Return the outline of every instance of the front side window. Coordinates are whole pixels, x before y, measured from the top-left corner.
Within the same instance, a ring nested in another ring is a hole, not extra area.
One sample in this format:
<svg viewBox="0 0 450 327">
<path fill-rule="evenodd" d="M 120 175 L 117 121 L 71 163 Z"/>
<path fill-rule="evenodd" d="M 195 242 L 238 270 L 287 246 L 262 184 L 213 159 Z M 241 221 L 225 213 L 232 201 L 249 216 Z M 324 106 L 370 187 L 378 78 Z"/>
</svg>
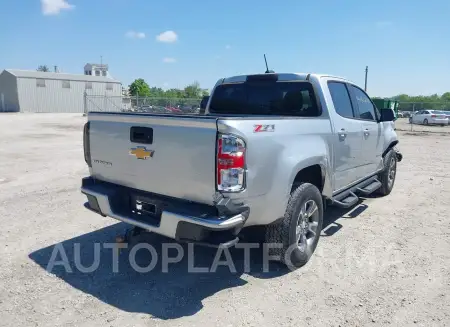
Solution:
<svg viewBox="0 0 450 327">
<path fill-rule="evenodd" d="M 340 116 L 347 118 L 355 118 L 355 114 L 352 106 L 351 99 L 347 87 L 344 83 L 340 82 L 328 82 L 328 86 L 332 99 L 335 110 Z"/>
<path fill-rule="evenodd" d="M 376 115 L 374 106 L 367 94 L 360 89 L 352 85 L 349 85 L 350 89 L 352 90 L 354 99 L 358 107 L 359 114 L 359 118 L 361 119 L 368 120 L 376 120 Z"/>
<path fill-rule="evenodd" d="M 315 97 L 312 85 L 308 82 L 280 82 L 269 80 L 251 82 L 223 84 L 216 87 L 210 101 L 209 110 L 210 113 L 227 114 L 260 115 L 299 116 L 302 117 L 313 117 L 320 116 L 320 112 Z"/>
</svg>

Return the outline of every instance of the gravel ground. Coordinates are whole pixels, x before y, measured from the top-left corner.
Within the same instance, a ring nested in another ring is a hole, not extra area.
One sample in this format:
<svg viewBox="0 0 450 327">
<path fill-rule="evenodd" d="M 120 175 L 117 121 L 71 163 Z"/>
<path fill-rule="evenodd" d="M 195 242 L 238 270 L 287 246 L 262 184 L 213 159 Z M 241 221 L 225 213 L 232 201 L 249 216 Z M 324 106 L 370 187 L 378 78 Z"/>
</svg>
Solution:
<svg viewBox="0 0 450 327">
<path fill-rule="evenodd" d="M 55 266 L 51 273 L 45 270 L 56 244 L 62 245 L 73 269 L 76 244 L 80 244 L 82 262 L 87 266 L 92 263 L 94 242 L 114 242 L 116 236 L 125 231 L 125 225 L 83 209 L 84 197 L 79 193 L 80 179 L 88 173 L 83 158 L 81 129 L 85 119 L 79 115 L 27 114 L 0 115 L 0 237 L 4 245 L 0 250 L 0 326 L 285 326 L 450 326 L 450 226 L 448 216 L 450 197 L 450 135 L 399 132 L 404 161 L 399 164 L 396 184 L 391 195 L 384 198 L 369 198 L 348 212 L 334 209 L 327 212 L 326 225 L 314 257 L 304 268 L 290 272 L 274 264 L 268 273 L 263 272 L 258 252 L 252 260 L 250 273 L 244 272 L 242 254 L 237 250 L 231 250 L 238 271 L 231 274 L 225 266 L 212 273 L 188 275 L 186 259 L 170 266 L 168 273 L 163 273 L 159 265 L 150 273 L 139 273 L 132 270 L 127 262 L 129 252 L 123 249 L 119 257 L 119 272 L 113 273 L 112 250 L 102 248 L 99 268 L 89 274 L 75 269 L 66 273 L 63 266 Z M 195 266 L 210 266 L 214 258 L 214 250 L 195 248 Z M 144 235 L 144 239 L 160 251 L 159 245 L 164 239 L 155 235 Z M 140 251 L 136 257 L 140 263 L 150 262 L 150 252 Z"/>
</svg>

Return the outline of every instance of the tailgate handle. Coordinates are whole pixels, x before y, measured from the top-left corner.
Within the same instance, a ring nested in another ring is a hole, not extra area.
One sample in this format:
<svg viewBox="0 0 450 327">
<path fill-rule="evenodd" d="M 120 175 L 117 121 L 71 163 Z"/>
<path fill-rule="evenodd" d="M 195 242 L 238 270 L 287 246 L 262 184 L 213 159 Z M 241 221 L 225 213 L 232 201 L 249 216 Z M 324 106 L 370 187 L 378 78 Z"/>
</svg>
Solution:
<svg viewBox="0 0 450 327">
<path fill-rule="evenodd" d="M 144 127 L 132 126 L 130 130 L 130 138 L 131 142 L 146 144 L 152 144 L 153 142 L 153 129 L 148 127 Z"/>
</svg>

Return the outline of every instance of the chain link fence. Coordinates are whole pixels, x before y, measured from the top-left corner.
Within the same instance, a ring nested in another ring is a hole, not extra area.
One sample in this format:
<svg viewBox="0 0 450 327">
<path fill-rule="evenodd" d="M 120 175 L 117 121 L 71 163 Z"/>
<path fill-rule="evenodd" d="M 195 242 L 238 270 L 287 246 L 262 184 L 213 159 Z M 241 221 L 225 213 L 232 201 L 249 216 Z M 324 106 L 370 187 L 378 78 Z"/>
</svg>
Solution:
<svg viewBox="0 0 450 327">
<path fill-rule="evenodd" d="M 135 97 L 94 95 L 89 95 L 85 94 L 84 99 L 84 111 L 85 113 L 93 111 L 110 112 L 139 112 L 162 113 L 191 114 L 199 112 L 201 99 L 193 98 L 166 98 L 144 97 Z"/>
<path fill-rule="evenodd" d="M 84 102 L 84 109 L 85 113 L 92 111 L 115 112 L 144 112 L 166 114 L 198 114 L 200 110 L 200 105 L 201 99 L 185 98 L 166 98 L 144 97 L 102 96 L 98 95 L 85 95 Z M 424 110 L 432 110 L 445 111 L 447 116 L 450 117 L 450 102 L 399 102 L 398 110 L 399 114 L 395 124 L 396 130 L 426 132 L 450 133 L 450 126 L 443 123 L 436 124 L 432 119 L 425 121 L 426 117 L 419 120 L 413 118 L 414 113 L 418 113 Z"/>
<path fill-rule="evenodd" d="M 437 110 L 450 111 L 450 102 L 399 102 L 399 110 L 401 111 L 405 111 L 412 112 L 420 110 Z"/>
<path fill-rule="evenodd" d="M 450 119 L 450 102 L 399 102 L 398 111 L 398 118 L 395 123 L 396 130 L 404 131 L 446 133 L 444 134 L 450 133 L 450 127 L 449 123 Z"/>
</svg>

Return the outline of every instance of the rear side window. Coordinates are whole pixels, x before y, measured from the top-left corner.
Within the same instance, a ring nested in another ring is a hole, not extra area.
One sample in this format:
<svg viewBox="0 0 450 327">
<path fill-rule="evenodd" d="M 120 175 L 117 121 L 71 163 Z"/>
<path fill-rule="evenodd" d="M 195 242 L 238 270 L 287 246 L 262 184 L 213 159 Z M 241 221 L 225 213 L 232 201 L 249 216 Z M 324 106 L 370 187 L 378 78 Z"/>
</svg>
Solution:
<svg viewBox="0 0 450 327">
<path fill-rule="evenodd" d="M 265 81 L 258 81 L 256 82 L 250 82 L 218 85 L 215 89 L 210 102 L 209 109 L 209 113 L 226 114 L 259 115 L 271 115 L 290 116 L 311 117 L 320 116 L 320 111 L 317 105 L 312 85 L 308 82 L 287 82 Z"/>
<path fill-rule="evenodd" d="M 355 118 L 355 116 L 352 105 L 350 96 L 347 87 L 344 83 L 338 82 L 328 82 L 328 87 L 331 94 L 332 100 L 336 111 L 340 116 L 348 118 Z"/>
<path fill-rule="evenodd" d="M 376 115 L 374 106 L 367 94 L 360 89 L 352 85 L 348 86 L 352 89 L 358 108 L 359 112 L 359 118 L 366 120 L 376 120 Z"/>
</svg>

